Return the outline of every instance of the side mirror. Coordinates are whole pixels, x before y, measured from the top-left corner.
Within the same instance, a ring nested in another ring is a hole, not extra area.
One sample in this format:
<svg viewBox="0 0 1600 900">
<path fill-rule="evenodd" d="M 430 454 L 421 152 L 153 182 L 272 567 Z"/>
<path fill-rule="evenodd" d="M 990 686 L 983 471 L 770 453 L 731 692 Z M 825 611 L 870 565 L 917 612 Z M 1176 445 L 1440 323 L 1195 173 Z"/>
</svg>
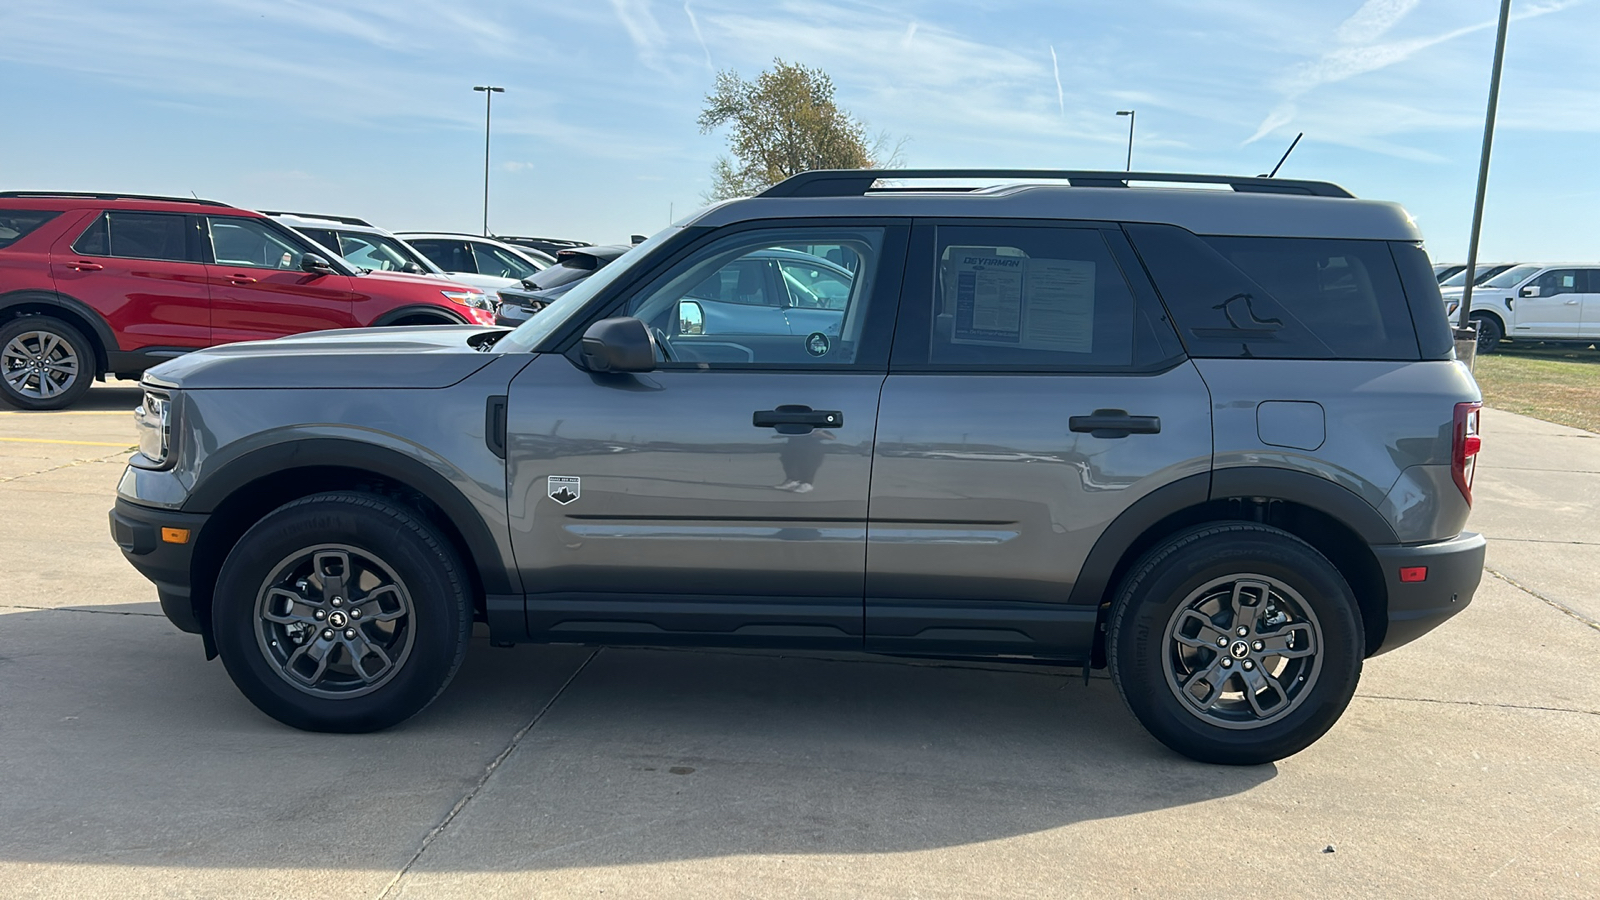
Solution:
<svg viewBox="0 0 1600 900">
<path fill-rule="evenodd" d="M 599 321 L 590 326 L 581 339 L 580 348 L 585 368 L 594 372 L 648 372 L 656 369 L 656 348 L 654 339 L 645 323 L 634 317 L 619 317 Z"/>
<path fill-rule="evenodd" d="M 1521 289 L 1520 294 L 1522 297 L 1531 298 L 1540 296 L 1541 290 L 1539 286 L 1531 285 Z"/>
<path fill-rule="evenodd" d="M 402 266 L 401 271 L 408 274 L 421 275 L 427 274 L 424 268 L 417 263 L 413 261 Z"/>
<path fill-rule="evenodd" d="M 678 333 L 684 335 L 697 335 L 704 334 L 704 314 L 700 304 L 693 300 L 680 300 L 678 307 L 679 326 Z"/>
<path fill-rule="evenodd" d="M 335 270 L 327 260 L 321 256 L 313 253 L 305 253 L 302 257 L 300 263 L 300 269 L 305 272 L 318 275 L 328 275 L 335 274 Z"/>
</svg>

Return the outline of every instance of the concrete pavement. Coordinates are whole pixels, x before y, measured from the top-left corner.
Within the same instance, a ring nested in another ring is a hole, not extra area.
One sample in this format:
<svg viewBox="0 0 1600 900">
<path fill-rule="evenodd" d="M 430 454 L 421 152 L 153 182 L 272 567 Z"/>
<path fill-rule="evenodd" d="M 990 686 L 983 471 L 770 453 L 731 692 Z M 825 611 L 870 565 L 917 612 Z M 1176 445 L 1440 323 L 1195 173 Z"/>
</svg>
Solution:
<svg viewBox="0 0 1600 900">
<path fill-rule="evenodd" d="M 1145 736 L 1106 680 L 1049 670 L 905 662 L 864 656 L 529 647 L 497 651 L 478 638 L 457 681 L 428 711 L 388 733 L 360 736 L 307 735 L 280 726 L 251 708 L 198 644 L 158 616 L 153 589 L 125 564 L 106 535 L 105 514 L 131 438 L 132 389 L 96 387 L 84 412 L 0 415 L 0 831 L 0 896 L 724 897 L 1266 895 L 1594 896 L 1600 888 L 1600 603 L 1588 586 L 1600 573 L 1600 436 L 1489 410 L 1472 527 L 1491 536 L 1489 570 L 1474 604 L 1430 637 L 1367 663 L 1358 697 L 1333 731 L 1307 751 L 1275 765 L 1236 770 L 1190 763 Z"/>
</svg>

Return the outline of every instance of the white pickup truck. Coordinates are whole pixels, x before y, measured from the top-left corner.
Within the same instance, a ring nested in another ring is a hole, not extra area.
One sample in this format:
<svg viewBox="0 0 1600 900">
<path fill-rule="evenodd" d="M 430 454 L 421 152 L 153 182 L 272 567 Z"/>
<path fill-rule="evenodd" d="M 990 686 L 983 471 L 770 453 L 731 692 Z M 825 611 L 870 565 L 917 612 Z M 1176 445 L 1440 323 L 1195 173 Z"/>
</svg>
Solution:
<svg viewBox="0 0 1600 900">
<path fill-rule="evenodd" d="M 1567 341 L 1587 345 L 1600 339 L 1600 263 L 1563 263 L 1559 264 L 1523 264 L 1512 267 L 1473 289 L 1471 319 L 1478 329 L 1478 349 L 1481 354 L 1494 351 L 1502 340 Z M 1443 293 L 1446 314 L 1453 320 L 1457 318 L 1463 291 L 1446 289 Z"/>
</svg>

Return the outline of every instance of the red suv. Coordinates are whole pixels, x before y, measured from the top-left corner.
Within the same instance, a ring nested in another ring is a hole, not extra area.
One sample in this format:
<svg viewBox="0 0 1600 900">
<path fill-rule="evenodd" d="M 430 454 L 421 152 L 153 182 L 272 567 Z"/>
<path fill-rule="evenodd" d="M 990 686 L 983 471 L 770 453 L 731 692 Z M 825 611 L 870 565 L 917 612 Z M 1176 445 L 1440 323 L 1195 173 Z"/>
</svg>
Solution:
<svg viewBox="0 0 1600 900">
<path fill-rule="evenodd" d="M 495 302 L 479 289 L 426 277 L 356 269 L 291 230 L 255 212 L 212 201 L 116 194 L 0 192 L 0 400 L 24 409 L 62 409 L 81 397 L 95 377 L 136 378 L 148 367 L 188 351 L 229 342 L 267 339 L 314 330 L 368 326 L 434 324 L 494 324 Z"/>
</svg>

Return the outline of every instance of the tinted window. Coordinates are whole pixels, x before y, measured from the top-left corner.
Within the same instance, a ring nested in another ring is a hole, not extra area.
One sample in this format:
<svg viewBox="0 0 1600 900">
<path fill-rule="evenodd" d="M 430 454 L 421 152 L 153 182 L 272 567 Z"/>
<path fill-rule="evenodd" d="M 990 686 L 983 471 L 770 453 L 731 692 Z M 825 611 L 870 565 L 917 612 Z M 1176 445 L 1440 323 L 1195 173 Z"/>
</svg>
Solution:
<svg viewBox="0 0 1600 900">
<path fill-rule="evenodd" d="M 1448 359 L 1453 357 L 1453 336 L 1450 322 L 1442 315 L 1443 303 L 1438 284 L 1431 276 L 1426 253 L 1419 244 L 1394 242 L 1390 246 L 1408 303 L 1420 353 L 1423 359 Z"/>
<path fill-rule="evenodd" d="M 338 253 L 340 249 L 339 236 L 334 232 L 327 229 L 305 228 L 296 228 L 300 233 L 330 252 Z"/>
<path fill-rule="evenodd" d="M 303 252 L 301 248 L 262 222 L 242 217 L 210 217 L 209 222 L 215 260 L 218 265 L 289 270 L 299 270 Z"/>
<path fill-rule="evenodd" d="M 179 214 L 110 211 L 101 216 L 72 246 L 80 254 L 129 258 L 186 261 L 190 260 L 187 237 L 187 218 Z"/>
<path fill-rule="evenodd" d="M 672 363 L 714 367 L 844 365 L 856 364 L 864 339 L 871 339 L 864 326 L 884 249 L 885 229 L 798 228 L 735 234 L 704 247 L 681 262 L 628 304 L 628 313 L 650 324 Z M 789 305 L 787 294 L 778 294 L 772 251 L 784 243 L 830 241 L 850 248 L 862 261 L 845 288 L 844 300 L 835 308 L 804 308 Z"/>
<path fill-rule="evenodd" d="M 785 257 L 779 259 L 777 263 L 784 287 L 788 292 L 791 305 L 810 308 L 843 309 L 848 297 L 853 278 L 852 272 L 823 264 L 821 259 L 808 260 Z"/>
<path fill-rule="evenodd" d="M 412 246 L 446 273 L 476 273 L 477 269 L 467 245 L 464 241 L 444 239 L 416 239 L 408 241 Z"/>
<path fill-rule="evenodd" d="M 1102 233 L 1094 228 L 941 226 L 936 229 L 931 297 L 906 300 L 923 306 L 915 315 L 925 323 L 914 326 L 926 339 L 927 364 L 934 368 L 975 370 L 1020 369 L 1049 371 L 1124 370 L 1138 366 L 1137 345 L 1154 349 L 1153 333 Z M 897 365 L 918 363 L 897 357 Z"/>
<path fill-rule="evenodd" d="M 1500 266 L 1494 267 L 1493 271 L 1479 276 L 1474 283 L 1481 286 L 1496 289 L 1508 289 L 1537 272 L 1540 267 L 1535 265 L 1521 265 L 1517 266 Z"/>
<path fill-rule="evenodd" d="M 530 277 L 529 284 L 535 289 L 543 290 L 572 283 L 581 280 L 594 272 L 596 268 L 586 264 L 569 265 L 563 262 L 545 269 Z"/>
<path fill-rule="evenodd" d="M 1128 225 L 1127 229 L 1176 323 L 1190 355 L 1207 357 L 1418 359 L 1415 331 L 1389 248 L 1385 242 L 1289 238 L 1198 237 L 1174 226 Z"/>
<path fill-rule="evenodd" d="M 1586 281 L 1582 282 L 1585 286 L 1582 292 L 1589 293 L 1600 293 L 1600 269 L 1590 269 L 1581 271 Z"/>
<path fill-rule="evenodd" d="M 409 263 L 413 262 L 399 244 L 376 235 L 345 232 L 338 235 L 338 246 L 343 257 L 351 263 L 364 269 L 375 271 L 401 271 Z"/>
<path fill-rule="evenodd" d="M 0 209 L 0 249 L 4 249 L 58 214 L 52 211 L 20 210 L 8 210 Z"/>
</svg>

